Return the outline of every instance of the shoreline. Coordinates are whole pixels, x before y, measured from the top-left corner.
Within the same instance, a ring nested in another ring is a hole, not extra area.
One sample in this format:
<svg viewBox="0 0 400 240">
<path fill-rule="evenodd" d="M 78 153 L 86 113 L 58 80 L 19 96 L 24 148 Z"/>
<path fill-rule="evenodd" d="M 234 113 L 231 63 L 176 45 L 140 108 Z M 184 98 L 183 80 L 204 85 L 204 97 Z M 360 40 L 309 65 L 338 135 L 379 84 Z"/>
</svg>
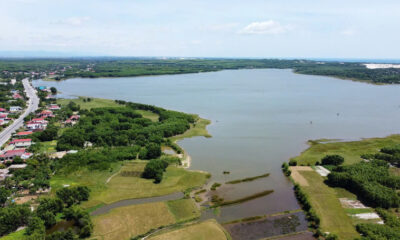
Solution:
<svg viewBox="0 0 400 240">
<path fill-rule="evenodd" d="M 125 78 L 146 77 L 163 76 L 176 75 L 193 74 L 208 73 L 225 71 L 238 70 L 255 70 L 270 69 L 287 70 L 291 70 L 293 73 L 302 75 L 313 76 L 329 77 L 342 80 L 348 80 L 348 81 L 364 83 L 380 86 L 381 85 L 392 85 L 397 83 L 376 83 L 370 80 L 366 80 L 354 78 L 349 78 L 331 75 L 309 74 L 299 72 L 294 68 L 240 68 L 238 69 L 225 69 L 205 71 L 190 72 L 180 73 L 179 72 L 173 73 L 151 74 L 140 75 L 124 76 L 116 76 L 112 77 L 108 76 L 101 76 L 91 77 L 77 76 L 65 78 L 58 80 L 48 79 L 33 79 L 36 80 L 41 80 L 47 82 L 59 82 L 68 80 L 81 78 L 82 79 L 94 79 L 105 78 L 109 79 L 114 78 Z"/>
</svg>

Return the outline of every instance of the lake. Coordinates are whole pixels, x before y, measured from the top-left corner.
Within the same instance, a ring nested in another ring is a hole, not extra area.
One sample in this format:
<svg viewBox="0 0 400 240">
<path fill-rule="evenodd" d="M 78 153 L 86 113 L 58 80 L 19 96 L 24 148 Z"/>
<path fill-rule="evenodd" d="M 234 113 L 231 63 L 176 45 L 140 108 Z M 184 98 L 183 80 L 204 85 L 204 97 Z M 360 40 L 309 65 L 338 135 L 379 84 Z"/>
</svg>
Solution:
<svg viewBox="0 0 400 240">
<path fill-rule="evenodd" d="M 230 70 L 206 73 L 141 77 L 85 79 L 77 78 L 59 82 L 34 81 L 35 86 L 43 85 L 56 87 L 65 96 L 84 96 L 124 100 L 155 105 L 170 109 L 199 114 L 203 118 L 211 119 L 212 123 L 208 128 L 212 138 L 195 137 L 178 142 L 192 157 L 191 169 L 209 171 L 212 175 L 212 180 L 218 182 L 270 173 L 269 177 L 244 184 L 238 184 L 233 187 L 226 187 L 220 190 L 224 198 L 235 198 L 270 189 L 275 191 L 270 195 L 238 205 L 224 207 L 217 219 L 222 221 L 295 209 L 299 208 L 294 196 L 291 183 L 282 173 L 280 168 L 281 164 L 307 148 L 307 140 L 325 138 L 345 140 L 352 140 L 371 137 L 382 137 L 399 132 L 400 108 L 400 85 L 374 85 L 326 77 L 294 74 L 291 70 L 258 69 L 256 70 Z M 222 175 L 223 170 L 232 172 L 228 175 Z"/>
</svg>

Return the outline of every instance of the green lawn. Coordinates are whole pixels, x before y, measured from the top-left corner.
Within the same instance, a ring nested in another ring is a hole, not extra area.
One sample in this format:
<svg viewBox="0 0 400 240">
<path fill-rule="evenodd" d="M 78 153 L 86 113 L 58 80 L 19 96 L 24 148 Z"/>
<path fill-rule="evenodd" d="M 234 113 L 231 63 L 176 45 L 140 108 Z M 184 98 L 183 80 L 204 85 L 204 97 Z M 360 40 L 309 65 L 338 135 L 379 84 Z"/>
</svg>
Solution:
<svg viewBox="0 0 400 240">
<path fill-rule="evenodd" d="M 188 239 L 193 240 L 224 240 L 231 239 L 228 233 L 224 230 L 222 226 L 216 222 L 216 220 L 212 219 L 203 222 L 191 225 L 170 231 L 155 235 L 149 238 L 149 240 L 184 240 Z"/>
<path fill-rule="evenodd" d="M 83 205 L 90 207 L 102 203 L 110 203 L 126 199 L 151 197 L 156 196 L 160 196 L 180 191 L 183 191 L 189 188 L 203 185 L 206 181 L 206 174 L 200 172 L 188 171 L 184 169 L 172 166 L 168 167 L 164 175 L 162 182 L 158 184 L 153 183 L 153 180 L 143 178 L 136 176 L 126 176 L 125 172 L 130 172 L 141 173 L 145 167 L 146 161 L 136 161 L 127 163 L 122 167 L 119 173 L 112 177 L 109 182 L 95 189 L 92 189 L 90 200 Z M 103 177 L 104 181 L 100 181 L 104 183 L 107 178 Z"/>
<path fill-rule="evenodd" d="M 136 110 L 136 112 L 140 114 L 145 118 L 147 118 L 153 121 L 154 122 L 158 122 L 159 120 L 159 115 L 150 111 L 142 110 Z"/>
<path fill-rule="evenodd" d="M 93 217 L 94 229 L 92 236 L 88 239 L 107 240 L 126 240 L 138 235 L 146 233 L 152 229 L 155 229 L 161 226 L 167 226 L 175 223 L 175 219 L 169 210 L 166 203 L 162 202 L 155 203 L 150 203 L 118 208 L 110 211 L 109 213 Z"/>
<path fill-rule="evenodd" d="M 361 161 L 360 155 L 367 153 L 376 153 L 382 148 L 386 146 L 391 146 L 395 145 L 400 144 L 400 135 L 393 135 L 383 138 L 375 138 L 365 139 L 360 141 L 344 142 L 328 142 L 310 141 L 310 147 L 306 150 L 299 156 L 292 158 L 295 160 L 297 160 L 298 164 L 303 164 L 305 165 L 310 164 L 312 165 L 321 160 L 322 157 L 329 154 L 339 154 L 345 158 L 345 164 L 352 164 Z"/>
<path fill-rule="evenodd" d="M 87 109 L 103 107 L 122 107 L 122 106 L 118 104 L 113 100 L 107 99 L 93 98 L 92 97 L 90 102 L 88 101 L 85 102 L 84 99 L 87 99 L 87 97 L 80 97 L 76 99 L 57 99 L 57 103 L 63 106 L 67 105 L 71 101 L 76 103 L 76 104 L 80 105 L 81 109 Z"/>
<path fill-rule="evenodd" d="M 76 99 L 59 99 L 58 98 L 57 103 L 63 106 L 67 105 L 71 101 L 76 103 L 76 104 L 80 105 L 81 109 L 88 109 L 104 107 L 124 107 L 121 105 L 116 103 L 114 100 L 97 98 L 91 98 L 91 101 L 86 101 L 86 102 L 83 100 L 88 98 L 86 97 L 80 97 Z M 140 114 L 145 118 L 147 118 L 155 122 L 157 122 L 159 118 L 158 114 L 154 113 L 150 111 L 142 110 L 136 110 L 136 112 Z"/>
<path fill-rule="evenodd" d="M 121 166 L 125 162 L 119 162 L 115 163 L 112 163 L 111 168 L 112 166 L 113 171 L 95 171 L 84 168 L 67 175 L 61 174 L 55 174 L 50 180 L 50 184 L 52 189 L 52 193 L 59 189 L 64 187 L 64 185 L 71 185 L 69 186 L 79 185 L 88 186 L 92 192 L 99 192 L 104 190 L 107 188 L 106 183 L 107 179 L 111 176 L 116 173 L 120 170 Z"/>
<path fill-rule="evenodd" d="M 127 161 L 122 163 L 120 162 L 111 164 L 113 171 L 90 171 L 86 169 L 80 170 L 68 175 L 63 175 L 57 174 L 50 179 L 53 194 L 58 189 L 66 185 L 74 186 L 75 185 L 81 185 L 88 186 L 91 190 L 90 199 L 82 204 L 84 207 L 91 208 L 101 204 L 107 204 L 125 199 L 150 197 L 166 195 L 174 192 L 183 191 L 189 188 L 203 185 L 206 180 L 206 174 L 198 172 L 190 171 L 172 166 L 168 167 L 162 182 L 158 184 L 153 183 L 153 180 L 145 179 L 139 177 L 145 167 L 146 161 Z M 138 174 L 138 176 L 126 176 L 126 172 L 133 172 Z"/>
<path fill-rule="evenodd" d="M 48 153 L 46 154 L 55 153 L 56 151 L 57 141 L 55 140 L 51 141 L 47 141 L 38 143 L 40 144 L 40 149 L 38 150 L 42 153 Z"/>
<path fill-rule="evenodd" d="M 338 192 L 334 189 L 329 187 L 323 182 L 324 178 L 314 171 L 299 171 L 300 174 L 310 183 L 309 186 L 304 186 L 300 187 L 308 194 L 312 206 L 321 220 L 321 228 L 323 232 L 329 232 L 338 235 L 339 239 L 353 239 L 359 237 L 359 235 L 356 231 L 351 218 L 347 214 L 344 208 L 342 208 L 341 204 L 338 198 Z"/>
<path fill-rule="evenodd" d="M 199 217 L 201 215 L 199 210 L 195 204 L 192 199 L 178 199 L 180 200 L 168 201 L 167 204 L 169 209 L 172 214 L 174 215 L 176 222 L 181 222 L 193 219 Z"/>
<path fill-rule="evenodd" d="M 21 231 L 14 232 L 10 234 L 0 238 L 0 240 L 19 240 L 24 239 L 26 235 L 25 234 L 26 231 L 24 230 L 19 230 Z"/>
<path fill-rule="evenodd" d="M 197 122 L 196 120 L 195 124 L 192 124 L 190 129 L 184 133 L 180 135 L 179 135 L 169 138 L 173 141 L 177 141 L 185 138 L 189 138 L 197 136 L 211 137 L 206 128 L 211 122 L 210 120 L 205 119 L 197 117 Z"/>
</svg>

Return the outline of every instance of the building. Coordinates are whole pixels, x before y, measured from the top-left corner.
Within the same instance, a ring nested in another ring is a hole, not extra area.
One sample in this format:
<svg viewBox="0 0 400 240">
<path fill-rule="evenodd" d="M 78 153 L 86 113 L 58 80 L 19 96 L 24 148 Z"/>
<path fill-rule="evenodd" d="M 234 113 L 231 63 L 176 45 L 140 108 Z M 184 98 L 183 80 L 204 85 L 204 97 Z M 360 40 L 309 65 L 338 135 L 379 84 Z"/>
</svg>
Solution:
<svg viewBox="0 0 400 240">
<path fill-rule="evenodd" d="M 14 98 L 12 99 L 23 99 L 23 97 L 18 93 L 14 93 L 12 97 Z"/>
<path fill-rule="evenodd" d="M 11 177 L 12 175 L 13 174 L 9 174 L 9 169 L 0 169 L 0 181 L 2 181 L 8 177 Z"/>
<path fill-rule="evenodd" d="M 10 108 L 10 112 L 17 112 L 22 110 L 23 109 L 19 106 L 11 106 Z"/>
<path fill-rule="evenodd" d="M 72 125 L 76 124 L 79 119 L 80 119 L 80 115 L 73 115 L 63 123 L 67 124 L 65 125 Z"/>
<path fill-rule="evenodd" d="M 8 111 L 4 108 L 0 108 L 0 113 L 6 113 Z"/>
<path fill-rule="evenodd" d="M 52 111 L 48 110 L 44 110 L 38 114 L 41 118 L 54 117 L 54 115 Z"/>
<path fill-rule="evenodd" d="M 8 115 L 7 113 L 0 113 L 0 119 L 6 119 Z"/>
<path fill-rule="evenodd" d="M 14 158 L 17 157 L 17 156 L 22 158 L 25 153 L 26 153 L 26 149 L 19 149 L 15 150 L 10 150 L 6 151 L 2 154 L 0 156 L 0 161 L 5 162 L 9 161 L 13 161 Z"/>
<path fill-rule="evenodd" d="M 27 148 L 31 146 L 32 144 L 32 139 L 16 139 L 12 140 L 9 144 L 9 145 L 13 145 L 16 148 Z"/>
<path fill-rule="evenodd" d="M 62 108 L 56 104 L 52 104 L 47 108 L 50 110 L 59 110 Z"/>
<path fill-rule="evenodd" d="M 31 131 L 25 131 L 21 132 L 18 132 L 16 135 L 20 137 L 25 136 L 31 135 L 33 132 Z"/>
</svg>

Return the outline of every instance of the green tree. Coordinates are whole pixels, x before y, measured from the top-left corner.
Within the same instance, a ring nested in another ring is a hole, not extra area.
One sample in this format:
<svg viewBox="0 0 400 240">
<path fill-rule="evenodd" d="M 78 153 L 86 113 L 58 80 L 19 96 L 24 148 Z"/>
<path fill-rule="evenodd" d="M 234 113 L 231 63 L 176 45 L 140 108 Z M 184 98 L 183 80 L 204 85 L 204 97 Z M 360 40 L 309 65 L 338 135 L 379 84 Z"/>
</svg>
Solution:
<svg viewBox="0 0 400 240">
<path fill-rule="evenodd" d="M 322 165 L 333 165 L 337 166 L 342 164 L 344 162 L 344 158 L 342 156 L 338 155 L 326 155 L 326 156 L 322 158 L 321 163 L 322 161 Z"/>
</svg>

